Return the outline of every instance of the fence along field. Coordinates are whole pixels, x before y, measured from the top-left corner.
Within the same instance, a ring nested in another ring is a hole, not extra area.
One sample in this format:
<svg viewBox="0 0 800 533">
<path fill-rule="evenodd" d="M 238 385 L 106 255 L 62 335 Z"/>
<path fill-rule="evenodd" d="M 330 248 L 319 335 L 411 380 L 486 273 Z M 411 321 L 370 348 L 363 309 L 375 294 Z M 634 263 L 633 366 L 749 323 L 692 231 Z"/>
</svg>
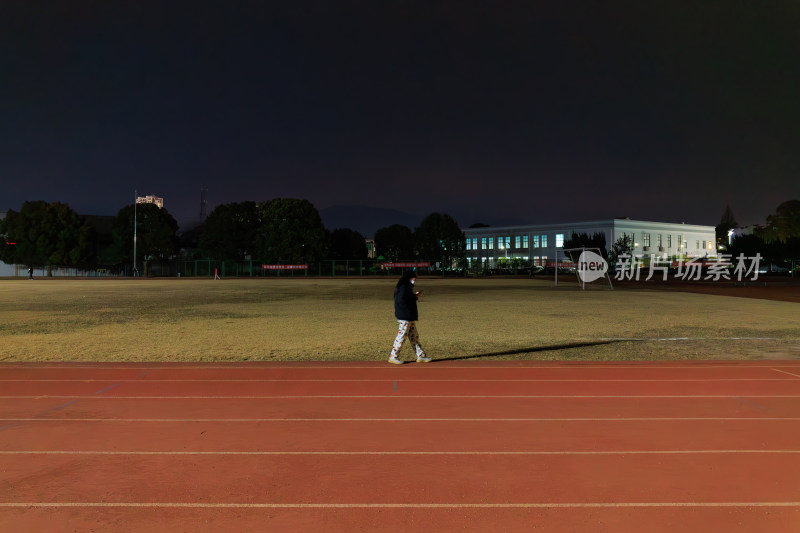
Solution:
<svg viewBox="0 0 800 533">
<path fill-rule="evenodd" d="M 121 361 L 384 360 L 396 333 L 392 297 L 395 279 L 355 279 L 274 279 L 218 280 L 190 279 L 0 280 L 0 361 Z M 434 358 L 635 360 L 640 359 L 732 359 L 799 356 L 798 303 L 652 290 L 576 290 L 574 285 L 555 288 L 551 281 L 522 279 L 422 279 L 417 285 L 425 290 L 420 302 L 419 328 L 424 349 Z"/>
</svg>

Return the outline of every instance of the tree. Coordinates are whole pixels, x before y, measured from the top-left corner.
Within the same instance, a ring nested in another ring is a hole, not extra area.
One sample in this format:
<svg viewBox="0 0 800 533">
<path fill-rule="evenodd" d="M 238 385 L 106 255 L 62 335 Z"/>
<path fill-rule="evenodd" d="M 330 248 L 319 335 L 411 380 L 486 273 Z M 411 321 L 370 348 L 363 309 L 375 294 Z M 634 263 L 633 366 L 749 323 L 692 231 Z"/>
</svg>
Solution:
<svg viewBox="0 0 800 533">
<path fill-rule="evenodd" d="M 757 233 L 768 243 L 778 242 L 785 243 L 790 239 L 800 236 L 800 200 L 791 200 L 781 203 L 776 210 L 776 213 L 767 217 L 766 227 L 761 230 Z"/>
<path fill-rule="evenodd" d="M 740 235 L 735 238 L 726 252 L 732 256 L 733 260 L 741 253 L 746 257 L 754 257 L 757 253 L 766 259 L 772 256 L 774 246 L 766 244 L 762 238 L 752 233 L 747 235 Z"/>
<path fill-rule="evenodd" d="M 112 233 L 114 243 L 108 257 L 118 264 L 131 264 L 133 257 L 134 217 L 136 222 L 137 266 L 144 260 L 158 260 L 167 259 L 176 253 L 178 241 L 176 234 L 178 230 L 178 223 L 167 210 L 151 203 L 133 204 L 124 207 L 119 211 L 113 225 Z"/>
<path fill-rule="evenodd" d="M 738 226 L 738 224 L 729 205 L 726 205 L 725 211 L 724 211 L 719 224 L 715 227 L 717 246 L 720 249 L 724 249 L 728 244 L 728 232 Z"/>
<path fill-rule="evenodd" d="M 259 257 L 266 261 L 273 262 L 308 263 L 320 260 L 326 254 L 327 234 L 317 210 L 308 200 L 285 198 L 277 198 L 258 205 L 258 210 L 261 222 L 256 246 Z"/>
<path fill-rule="evenodd" d="M 414 237 L 410 228 L 397 224 L 378 229 L 375 234 L 375 245 L 377 255 L 385 258 L 390 261 L 395 261 L 407 259 L 412 259 L 414 256 Z"/>
<path fill-rule="evenodd" d="M 415 241 L 420 257 L 432 261 L 439 262 L 444 269 L 457 268 L 463 268 L 466 264 L 466 238 L 455 220 L 447 214 L 433 213 L 423 219 L 415 233 Z"/>
<path fill-rule="evenodd" d="M 601 256 L 604 258 L 608 258 L 608 252 L 606 248 L 606 235 L 602 232 L 598 232 L 590 236 L 586 233 L 582 233 L 578 234 L 573 232 L 570 238 L 564 242 L 563 248 L 567 249 L 572 248 L 579 248 L 583 247 L 588 248 L 599 248 Z"/>
<path fill-rule="evenodd" d="M 333 231 L 329 237 L 329 251 L 328 256 L 330 259 L 339 260 L 351 259 L 362 260 L 367 259 L 367 251 L 365 238 L 359 232 L 346 228 L 340 228 Z"/>
<path fill-rule="evenodd" d="M 617 262 L 619 257 L 626 254 L 628 255 L 632 254 L 633 248 L 633 238 L 629 235 L 622 235 L 614 243 L 611 250 L 608 255 L 609 266 L 613 269 Z"/>
<path fill-rule="evenodd" d="M 255 202 L 247 201 L 239 203 L 230 203 L 217 206 L 207 217 L 200 229 L 198 243 L 199 248 L 209 256 L 219 260 L 241 260 L 254 251 L 260 222 L 259 211 Z"/>
<path fill-rule="evenodd" d="M 3 261 L 10 263 L 47 266 L 49 276 L 53 266 L 82 266 L 93 263 L 95 259 L 93 252 L 93 230 L 89 224 L 66 204 L 40 201 L 24 202 L 19 212 L 9 211 L 0 226 L 0 234 L 4 235 L 7 243 L 0 252 Z"/>
</svg>

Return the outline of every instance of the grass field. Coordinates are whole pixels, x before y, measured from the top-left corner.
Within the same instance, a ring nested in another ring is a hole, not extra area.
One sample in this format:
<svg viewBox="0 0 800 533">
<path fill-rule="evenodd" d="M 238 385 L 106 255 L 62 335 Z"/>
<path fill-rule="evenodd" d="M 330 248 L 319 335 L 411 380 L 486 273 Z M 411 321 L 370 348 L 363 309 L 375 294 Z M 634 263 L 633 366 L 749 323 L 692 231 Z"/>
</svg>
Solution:
<svg viewBox="0 0 800 533">
<path fill-rule="evenodd" d="M 0 280 L 0 361 L 166 361 L 255 360 L 381 360 L 387 356 L 396 332 L 392 296 L 395 279 L 337 279 L 188 280 Z M 574 285 L 555 287 L 545 280 L 464 279 L 420 279 L 417 286 L 425 291 L 419 303 L 421 342 L 433 358 L 454 358 L 620 360 L 649 359 L 733 359 L 800 356 L 800 304 L 795 303 L 657 290 L 577 290 Z M 404 347 L 402 357 L 411 358 L 411 347 Z M 667 338 L 689 338 L 685 340 L 657 340 Z"/>
</svg>

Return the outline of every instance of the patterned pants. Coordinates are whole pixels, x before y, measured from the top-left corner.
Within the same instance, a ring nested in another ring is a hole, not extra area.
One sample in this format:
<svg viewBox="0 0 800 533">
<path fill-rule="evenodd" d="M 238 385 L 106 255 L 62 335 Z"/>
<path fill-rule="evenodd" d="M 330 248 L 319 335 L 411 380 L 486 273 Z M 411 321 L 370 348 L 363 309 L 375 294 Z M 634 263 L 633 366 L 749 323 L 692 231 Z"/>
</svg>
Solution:
<svg viewBox="0 0 800 533">
<path fill-rule="evenodd" d="M 409 338 L 415 349 L 417 357 L 425 355 L 423 348 L 419 342 L 419 338 L 415 323 L 414 321 L 407 321 L 399 320 L 399 330 L 396 338 L 394 342 L 391 357 L 396 357 L 403 345 L 406 338 Z"/>
</svg>

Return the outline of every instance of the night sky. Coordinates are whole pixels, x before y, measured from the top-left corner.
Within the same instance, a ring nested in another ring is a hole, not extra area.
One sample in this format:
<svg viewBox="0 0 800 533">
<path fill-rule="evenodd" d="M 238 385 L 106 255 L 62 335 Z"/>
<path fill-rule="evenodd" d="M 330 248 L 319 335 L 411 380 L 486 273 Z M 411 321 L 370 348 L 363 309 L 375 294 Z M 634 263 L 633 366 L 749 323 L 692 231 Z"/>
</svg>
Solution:
<svg viewBox="0 0 800 533">
<path fill-rule="evenodd" d="M 0 210 L 19 209 L 24 200 L 63 201 L 82 214 L 114 215 L 138 193 L 158 195 L 182 225 L 198 217 L 201 185 L 208 187 L 209 212 L 216 204 L 281 197 L 308 198 L 320 209 L 336 205 L 367 205 L 423 215 L 435 211 L 451 214 L 463 227 L 475 223 L 547 223 L 628 216 L 648 220 L 716 225 L 728 203 L 740 224 L 760 223 L 783 201 L 800 198 L 800 3 L 793 1 L 480 2 L 468 1 L 190 2 L 110 2 L 9 0 L 0 7 Z"/>
</svg>

